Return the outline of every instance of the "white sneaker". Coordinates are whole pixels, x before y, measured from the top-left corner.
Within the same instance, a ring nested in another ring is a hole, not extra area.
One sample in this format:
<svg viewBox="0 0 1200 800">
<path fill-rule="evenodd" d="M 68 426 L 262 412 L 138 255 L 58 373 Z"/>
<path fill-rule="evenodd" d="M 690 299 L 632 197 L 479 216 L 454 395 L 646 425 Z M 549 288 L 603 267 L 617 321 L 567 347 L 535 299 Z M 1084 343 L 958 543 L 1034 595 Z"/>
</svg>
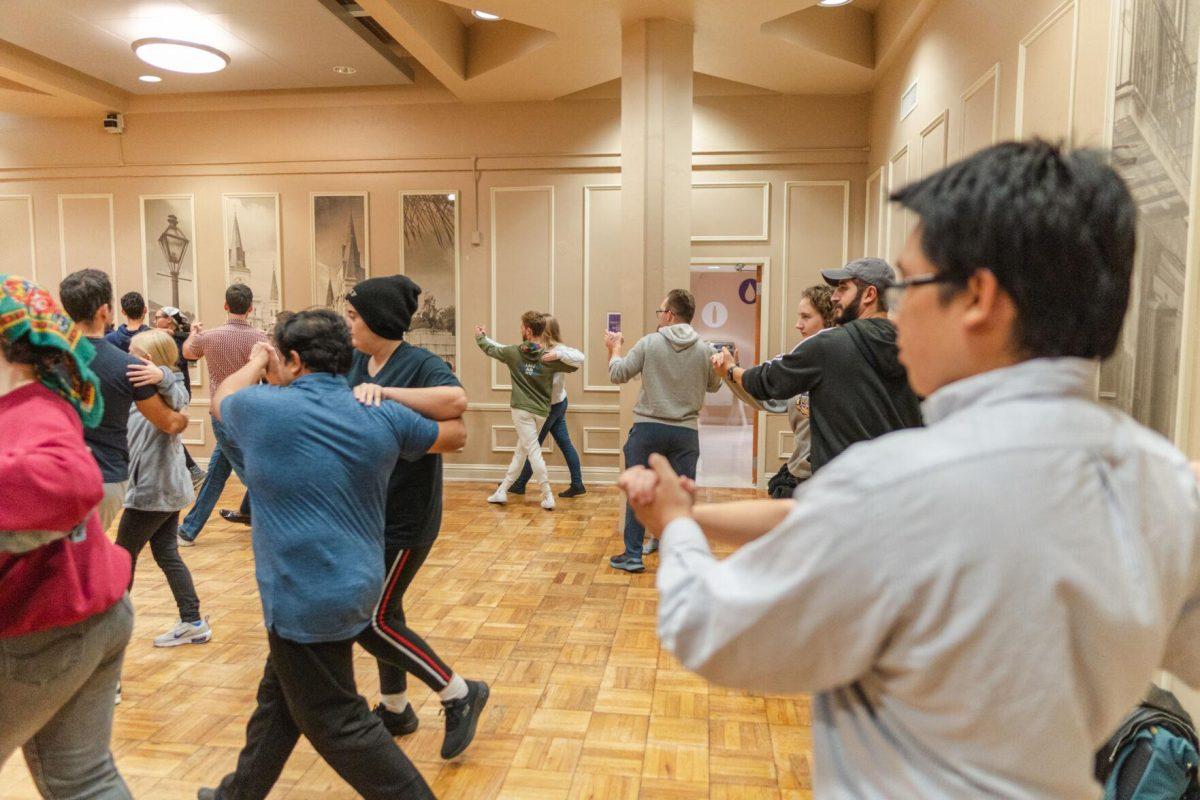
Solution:
<svg viewBox="0 0 1200 800">
<path fill-rule="evenodd" d="M 165 633 L 154 639 L 154 647 L 170 647 L 188 644 L 202 644 L 211 640 L 212 630 L 207 619 L 193 623 L 180 621 Z"/>
<path fill-rule="evenodd" d="M 507 489 L 502 485 L 490 496 L 489 495 L 487 502 L 495 504 L 507 504 Z"/>
<path fill-rule="evenodd" d="M 195 540 L 190 540 L 186 539 L 180 535 L 177 534 L 178 546 L 183 547 L 192 547 L 196 544 Z"/>
<path fill-rule="evenodd" d="M 542 498 L 540 504 L 543 509 L 548 510 L 554 510 L 556 503 L 553 493 L 549 486 L 542 488 Z"/>
</svg>

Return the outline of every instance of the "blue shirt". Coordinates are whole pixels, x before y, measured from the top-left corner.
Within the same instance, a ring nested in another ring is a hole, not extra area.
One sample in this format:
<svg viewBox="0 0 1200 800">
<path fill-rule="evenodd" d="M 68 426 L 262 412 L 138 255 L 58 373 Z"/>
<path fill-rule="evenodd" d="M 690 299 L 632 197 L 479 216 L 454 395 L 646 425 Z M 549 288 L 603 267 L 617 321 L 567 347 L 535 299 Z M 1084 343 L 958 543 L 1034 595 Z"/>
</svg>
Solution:
<svg viewBox="0 0 1200 800">
<path fill-rule="evenodd" d="M 250 387 L 226 398 L 220 406 L 221 421 L 243 450 L 246 480 L 254 498 L 253 548 L 256 573 L 267 628 L 282 637 L 302 644 L 352 639 L 368 624 L 384 580 L 384 508 L 388 479 L 398 458 L 420 459 L 437 439 L 438 425 L 393 401 L 372 408 L 357 402 L 344 378 L 327 373 L 304 375 L 285 387 L 262 385 Z"/>
</svg>

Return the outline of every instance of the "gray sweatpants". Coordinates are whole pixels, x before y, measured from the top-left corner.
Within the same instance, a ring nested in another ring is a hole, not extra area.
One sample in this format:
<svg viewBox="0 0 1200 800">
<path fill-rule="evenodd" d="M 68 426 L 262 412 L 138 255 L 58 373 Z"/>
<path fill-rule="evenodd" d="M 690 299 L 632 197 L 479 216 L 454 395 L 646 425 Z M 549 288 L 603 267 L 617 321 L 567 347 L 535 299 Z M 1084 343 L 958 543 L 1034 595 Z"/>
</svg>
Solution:
<svg viewBox="0 0 1200 800">
<path fill-rule="evenodd" d="M 20 746 L 38 790 L 46 798 L 88 797 L 98 800 L 128 800 L 132 796 L 116 768 L 110 748 L 115 692 L 119 681 L 124 652 L 133 628 L 133 610 L 127 595 L 108 610 L 70 626 L 0 639 L 0 766 Z"/>
</svg>

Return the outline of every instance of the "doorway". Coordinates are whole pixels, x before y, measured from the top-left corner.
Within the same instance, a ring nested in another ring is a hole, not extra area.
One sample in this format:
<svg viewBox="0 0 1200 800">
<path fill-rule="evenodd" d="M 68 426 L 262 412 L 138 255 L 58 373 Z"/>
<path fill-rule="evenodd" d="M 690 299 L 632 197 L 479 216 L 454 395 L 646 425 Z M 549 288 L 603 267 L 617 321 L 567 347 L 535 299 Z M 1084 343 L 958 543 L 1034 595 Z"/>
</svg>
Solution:
<svg viewBox="0 0 1200 800">
<path fill-rule="evenodd" d="M 697 301 L 693 325 L 702 339 L 717 348 L 737 348 L 740 365 L 747 366 L 758 363 L 763 330 L 761 317 L 762 301 L 762 279 L 765 263 L 762 259 L 707 259 L 695 258 L 690 267 L 690 289 Z M 699 416 L 700 459 L 697 469 L 697 485 L 715 488 L 749 488 L 757 486 L 759 480 L 760 428 L 759 412 L 737 399 L 725 384 L 717 392 L 707 394 Z"/>
</svg>

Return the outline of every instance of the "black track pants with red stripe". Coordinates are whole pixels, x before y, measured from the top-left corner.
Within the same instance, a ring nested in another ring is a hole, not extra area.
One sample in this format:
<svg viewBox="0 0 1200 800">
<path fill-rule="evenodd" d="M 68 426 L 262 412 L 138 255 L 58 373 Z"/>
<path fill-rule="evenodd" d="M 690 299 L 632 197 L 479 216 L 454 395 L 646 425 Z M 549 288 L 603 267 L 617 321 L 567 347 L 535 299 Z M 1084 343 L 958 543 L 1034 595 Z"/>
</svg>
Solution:
<svg viewBox="0 0 1200 800">
<path fill-rule="evenodd" d="M 407 626 L 403 606 L 403 595 L 428 555 L 433 545 L 416 548 L 397 548 L 387 545 L 384 549 L 388 568 L 380 600 L 374 611 L 370 625 L 357 637 L 357 641 L 377 659 L 380 678 L 380 686 L 382 694 L 397 694 L 407 690 L 407 673 L 411 673 L 435 691 L 446 689 L 453 674 L 451 668 L 443 662 L 428 644 Z"/>
</svg>

